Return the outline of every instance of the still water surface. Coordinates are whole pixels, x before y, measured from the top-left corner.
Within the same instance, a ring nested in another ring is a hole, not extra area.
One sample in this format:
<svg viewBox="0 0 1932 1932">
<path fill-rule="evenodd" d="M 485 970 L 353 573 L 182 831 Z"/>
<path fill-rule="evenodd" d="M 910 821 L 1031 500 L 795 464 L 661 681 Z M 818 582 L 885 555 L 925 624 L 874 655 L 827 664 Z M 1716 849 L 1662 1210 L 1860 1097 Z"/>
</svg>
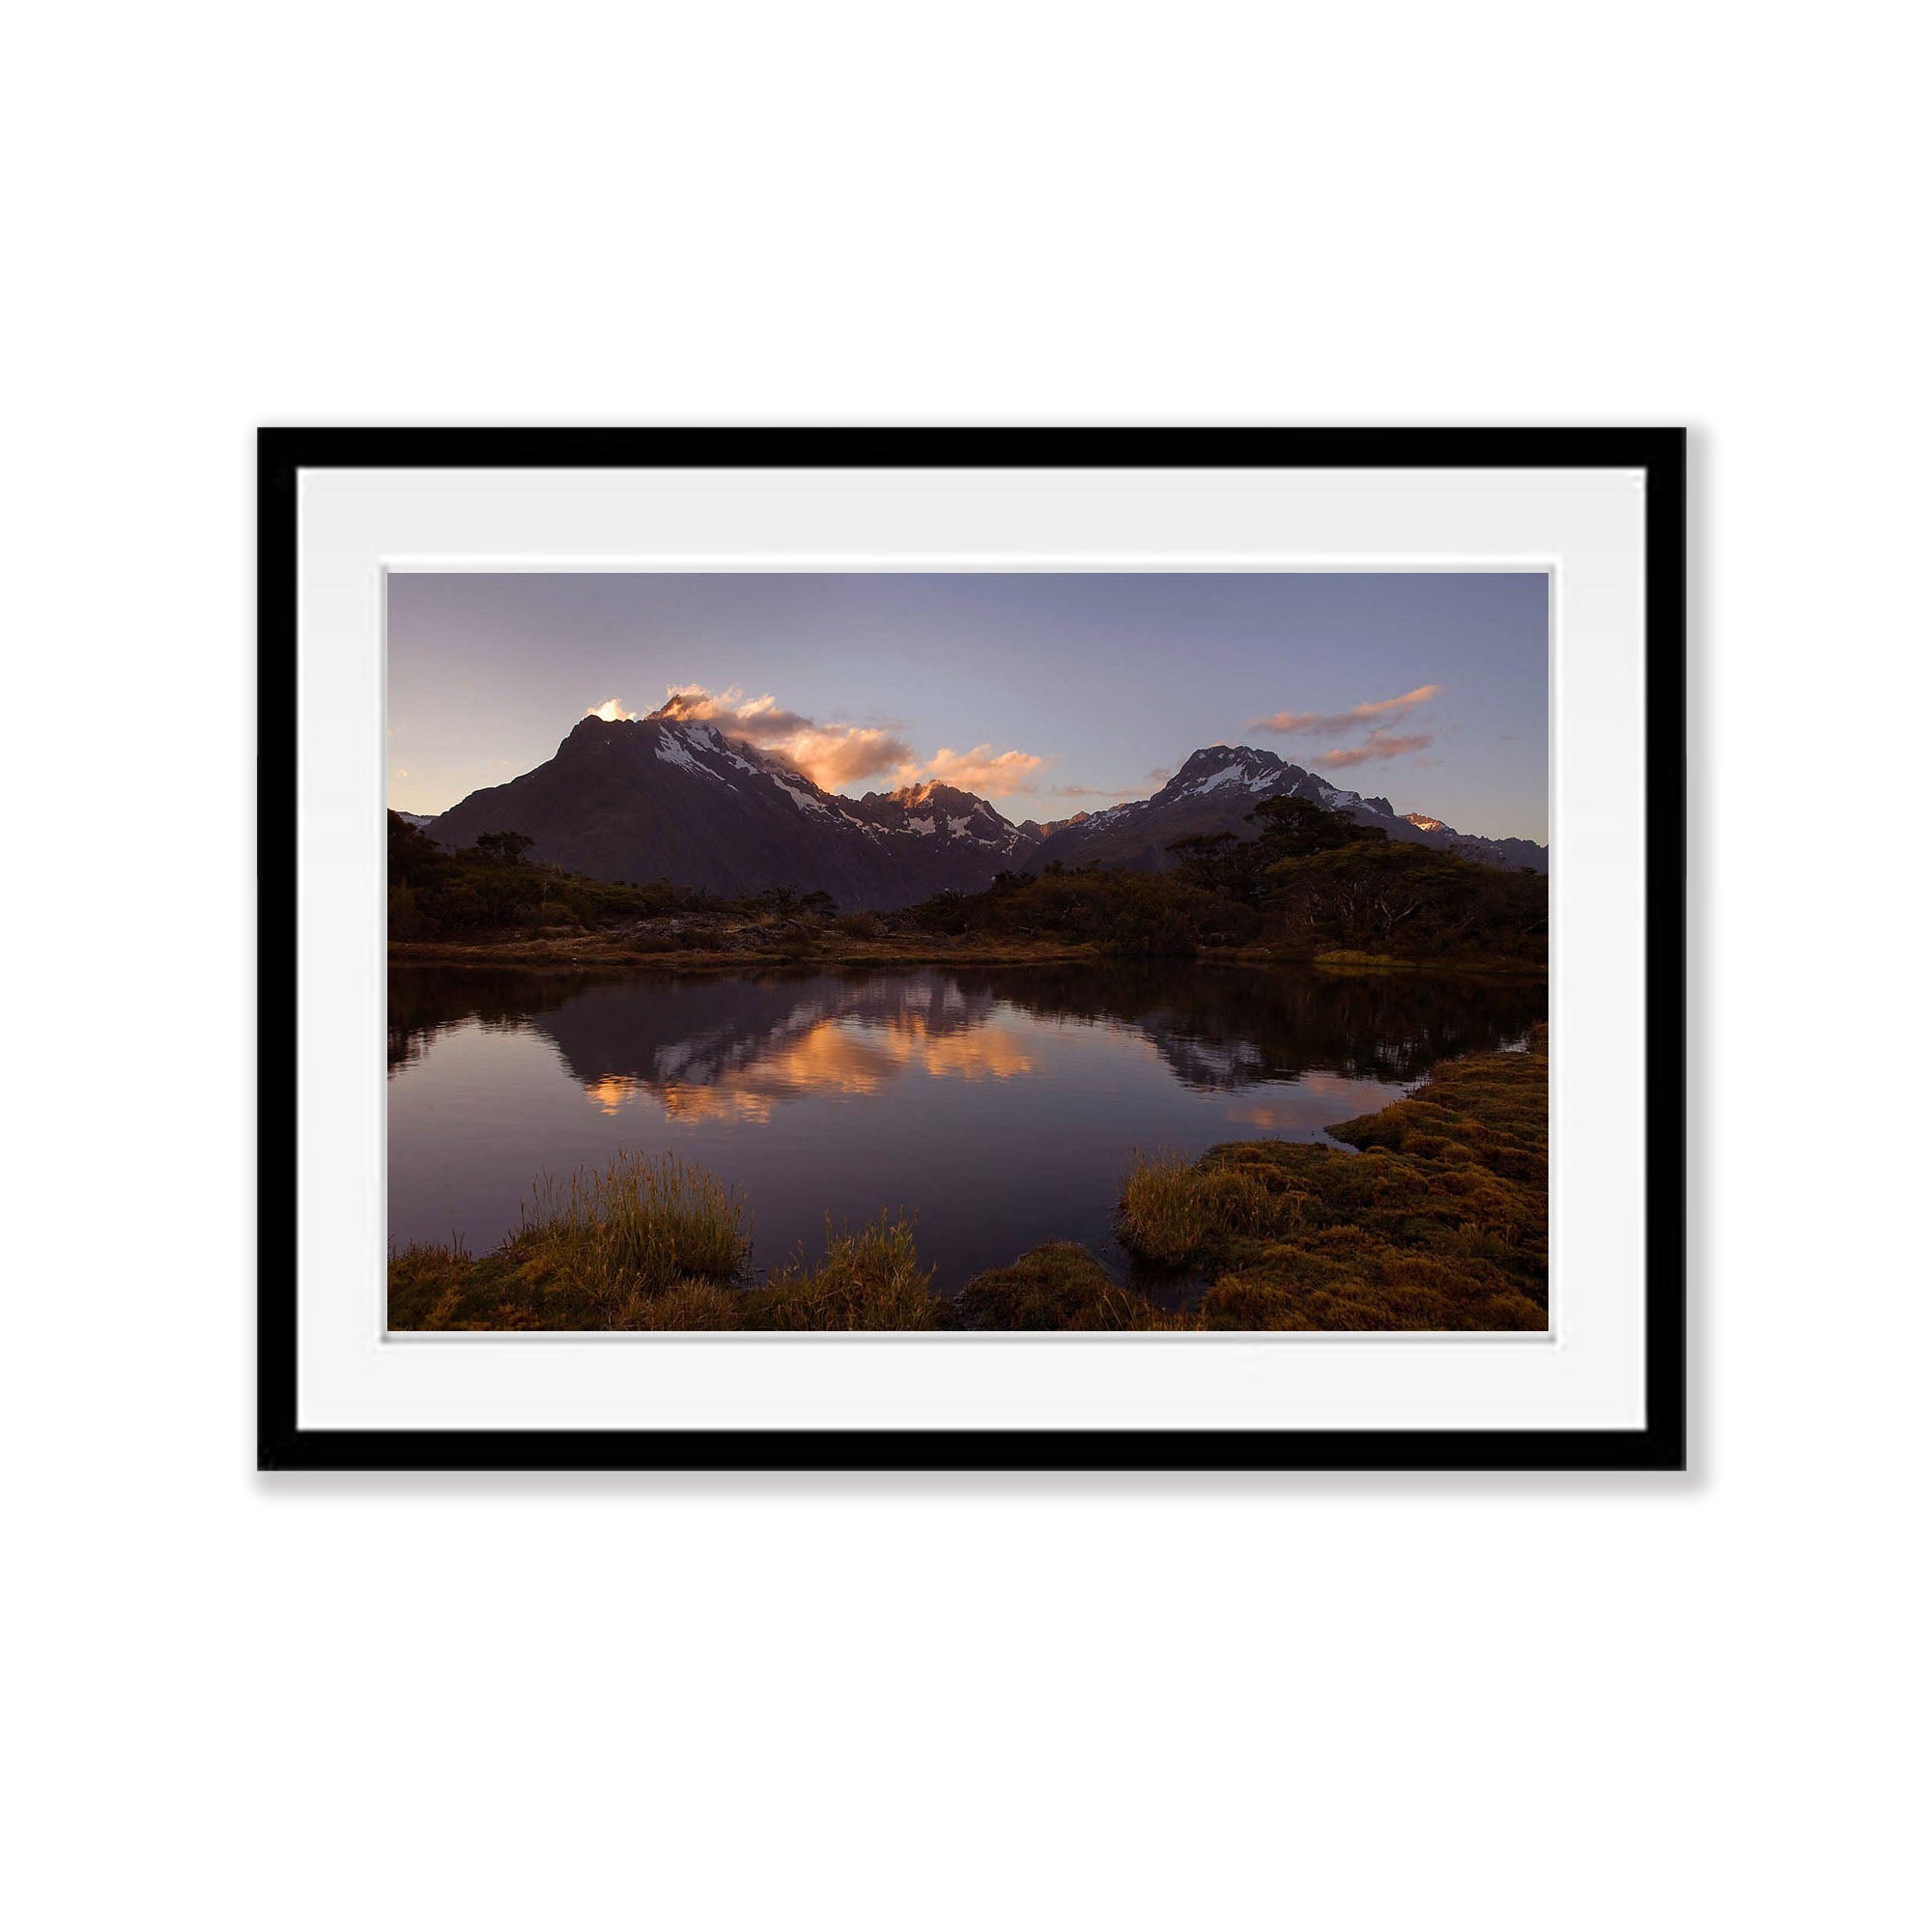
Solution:
<svg viewBox="0 0 1932 1932">
<path fill-rule="evenodd" d="M 389 982 L 388 1221 L 392 1243 L 462 1236 L 477 1253 L 513 1229 L 534 1175 L 606 1163 L 619 1150 L 679 1153 L 747 1190 L 753 1223 L 753 1268 L 766 1270 L 822 1243 L 826 1218 L 857 1224 L 886 1208 L 917 1214 L 919 1248 L 943 1291 L 1046 1239 L 1080 1239 L 1118 1269 L 1110 1225 L 1121 1178 L 1137 1152 L 1170 1148 L 1192 1155 L 1222 1140 L 1271 1137 L 1323 1141 L 1323 1128 L 1397 1098 L 1439 1059 L 1513 1042 L 1545 1014 L 1545 987 L 1402 974 L 1354 979 L 1259 969 L 1072 967 L 632 980 L 617 983 L 550 976 L 394 968 Z"/>
</svg>

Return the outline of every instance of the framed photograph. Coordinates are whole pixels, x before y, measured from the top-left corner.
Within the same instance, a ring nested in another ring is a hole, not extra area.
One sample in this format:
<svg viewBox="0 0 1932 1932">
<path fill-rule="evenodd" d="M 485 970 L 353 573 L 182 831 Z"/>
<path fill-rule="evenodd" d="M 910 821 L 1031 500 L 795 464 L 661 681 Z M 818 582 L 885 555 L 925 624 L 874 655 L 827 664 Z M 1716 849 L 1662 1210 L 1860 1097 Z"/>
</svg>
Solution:
<svg viewBox="0 0 1932 1932">
<path fill-rule="evenodd" d="M 260 434 L 260 1464 L 265 1468 L 1683 1468 L 1686 1450 L 1684 1177 L 1685 440 L 1681 430 L 271 430 Z"/>
</svg>

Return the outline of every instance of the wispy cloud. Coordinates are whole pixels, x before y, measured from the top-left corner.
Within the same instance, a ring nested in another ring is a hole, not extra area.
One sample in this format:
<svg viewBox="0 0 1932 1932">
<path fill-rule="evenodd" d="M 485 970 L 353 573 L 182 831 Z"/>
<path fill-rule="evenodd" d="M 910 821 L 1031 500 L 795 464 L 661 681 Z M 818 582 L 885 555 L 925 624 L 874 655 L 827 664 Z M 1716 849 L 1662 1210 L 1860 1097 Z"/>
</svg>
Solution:
<svg viewBox="0 0 1932 1932">
<path fill-rule="evenodd" d="M 1113 803 L 1141 799 L 1159 789 L 1174 776 L 1174 767 L 1157 767 L 1148 772 L 1138 784 L 1108 786 L 1074 784 L 1050 784 L 1041 788 L 1057 799 L 1098 799 Z"/>
<path fill-rule="evenodd" d="M 1284 735 L 1318 734 L 1330 735 L 1346 732 L 1379 720 L 1400 717 L 1439 696 L 1443 688 L 1440 684 L 1429 684 L 1389 699 L 1363 703 L 1342 713 L 1300 713 L 1286 711 L 1248 720 L 1247 728 Z"/>
<path fill-rule="evenodd" d="M 1314 761 L 1327 770 L 1341 770 L 1372 762 L 1385 761 L 1426 749 L 1434 741 L 1430 733 L 1395 734 L 1378 729 L 1373 730 L 1362 744 L 1348 748 L 1336 747 L 1322 753 Z"/>
</svg>

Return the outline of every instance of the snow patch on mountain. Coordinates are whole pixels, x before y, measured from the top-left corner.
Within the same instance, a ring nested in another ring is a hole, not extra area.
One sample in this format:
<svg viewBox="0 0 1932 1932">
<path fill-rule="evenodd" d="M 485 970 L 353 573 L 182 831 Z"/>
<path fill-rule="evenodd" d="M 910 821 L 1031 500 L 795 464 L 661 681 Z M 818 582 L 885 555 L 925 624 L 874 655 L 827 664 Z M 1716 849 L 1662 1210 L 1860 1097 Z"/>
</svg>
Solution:
<svg viewBox="0 0 1932 1932">
<path fill-rule="evenodd" d="M 823 816 L 831 816 L 830 810 L 821 800 L 774 773 L 771 779 L 792 801 L 800 810 L 818 813 Z"/>
<path fill-rule="evenodd" d="M 1229 782 L 1243 781 L 1245 776 L 1239 762 L 1228 766 L 1206 779 L 1198 781 L 1189 788 L 1198 795 L 1213 790 Z"/>
<path fill-rule="evenodd" d="M 690 749 L 673 731 L 660 730 L 656 753 L 657 757 L 663 761 L 682 769 L 700 774 L 718 782 L 726 782 L 719 775 L 694 757 Z"/>
<path fill-rule="evenodd" d="M 724 754 L 728 762 L 753 775 L 761 777 L 769 775 L 765 769 L 753 763 L 740 753 L 731 741 L 726 740 L 723 748 Z"/>
</svg>

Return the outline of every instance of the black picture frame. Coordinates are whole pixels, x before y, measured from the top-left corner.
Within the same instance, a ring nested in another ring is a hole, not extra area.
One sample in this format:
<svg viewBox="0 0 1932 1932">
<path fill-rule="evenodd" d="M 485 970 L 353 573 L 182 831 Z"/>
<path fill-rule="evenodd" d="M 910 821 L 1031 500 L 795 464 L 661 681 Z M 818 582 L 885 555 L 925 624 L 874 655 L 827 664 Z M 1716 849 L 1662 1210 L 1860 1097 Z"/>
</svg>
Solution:
<svg viewBox="0 0 1932 1932">
<path fill-rule="evenodd" d="M 1686 432 L 1672 428 L 1183 429 L 379 429 L 283 427 L 258 432 L 258 1467 L 263 1470 L 1684 1470 L 1687 1453 L 1686 1063 Z M 297 802 L 294 750 L 297 686 L 298 475 L 303 469 L 974 467 L 1619 469 L 1645 472 L 1646 1168 L 1644 1426 L 1626 1430 L 936 1431 L 304 1430 L 297 1412 L 296 1036 Z"/>
</svg>

